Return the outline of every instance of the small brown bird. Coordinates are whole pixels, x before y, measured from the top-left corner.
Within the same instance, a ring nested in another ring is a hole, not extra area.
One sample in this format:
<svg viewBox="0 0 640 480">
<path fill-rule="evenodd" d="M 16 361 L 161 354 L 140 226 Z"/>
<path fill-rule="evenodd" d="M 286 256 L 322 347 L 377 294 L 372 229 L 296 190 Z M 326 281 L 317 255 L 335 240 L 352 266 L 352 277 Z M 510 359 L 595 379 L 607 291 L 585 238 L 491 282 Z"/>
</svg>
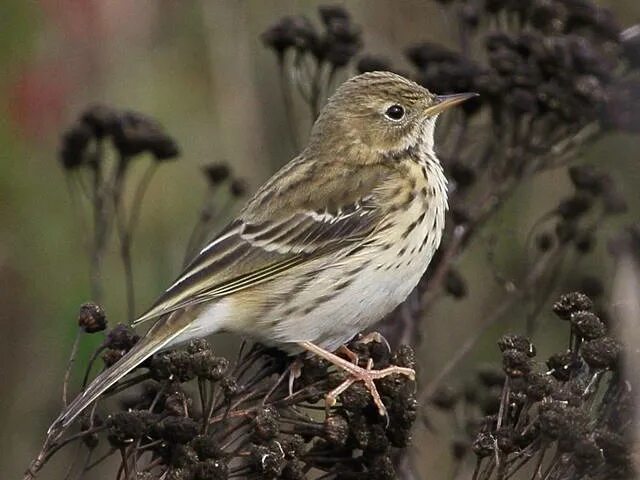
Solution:
<svg viewBox="0 0 640 480">
<path fill-rule="evenodd" d="M 396 366 L 377 371 L 362 367 L 331 353 L 400 304 L 418 283 L 440 242 L 447 208 L 447 182 L 434 151 L 434 131 L 438 113 L 475 95 L 466 93 L 438 97 L 410 80 L 385 71 L 362 74 L 342 84 L 330 99 L 314 124 L 307 147 L 268 181 L 247 204 L 235 220 L 207 245 L 151 308 L 134 323 L 156 322 L 131 351 L 97 378 L 61 414 L 49 431 L 66 427 L 102 393 L 155 352 L 220 331 L 236 332 L 296 354 L 307 349 L 348 372 L 350 378 L 330 394 L 329 402 L 355 381 L 364 381 L 381 413 L 386 413 L 373 381 L 395 372 L 413 377 L 413 370 Z"/>
</svg>

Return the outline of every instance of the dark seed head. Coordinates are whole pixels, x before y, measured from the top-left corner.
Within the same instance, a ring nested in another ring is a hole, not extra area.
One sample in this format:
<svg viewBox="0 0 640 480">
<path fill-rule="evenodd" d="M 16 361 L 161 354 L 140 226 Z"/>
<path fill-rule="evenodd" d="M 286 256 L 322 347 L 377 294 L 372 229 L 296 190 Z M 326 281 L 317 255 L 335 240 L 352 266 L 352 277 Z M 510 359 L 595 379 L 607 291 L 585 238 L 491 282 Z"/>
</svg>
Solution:
<svg viewBox="0 0 640 480">
<path fill-rule="evenodd" d="M 581 354 L 584 360 L 590 367 L 598 369 L 613 368 L 615 366 L 620 354 L 621 348 L 619 343 L 615 340 L 609 337 L 601 337 L 585 342 L 581 347 Z"/>
<path fill-rule="evenodd" d="M 503 351 L 503 368 L 505 372 L 509 377 L 518 378 L 527 375 L 531 370 L 532 364 L 528 354 L 519 350 L 511 349 Z"/>
<path fill-rule="evenodd" d="M 487 433 L 479 433 L 474 440 L 472 445 L 472 449 L 476 455 L 480 458 L 486 457 L 490 455 L 494 452 L 495 448 L 495 439 L 491 434 Z"/>
<path fill-rule="evenodd" d="M 86 333 L 93 333 L 105 330 L 107 325 L 106 316 L 104 310 L 98 305 L 91 302 L 87 302 L 81 306 L 78 316 L 78 324 Z"/>
<path fill-rule="evenodd" d="M 577 194 L 562 201 L 558 207 L 558 212 L 560 216 L 566 220 L 572 220 L 579 217 L 588 211 L 591 207 L 593 202 L 590 196 L 583 194 Z"/>
<path fill-rule="evenodd" d="M 247 186 L 246 182 L 240 179 L 233 179 L 230 185 L 230 191 L 233 197 L 239 198 L 245 196 L 247 192 Z"/>
<path fill-rule="evenodd" d="M 86 151 L 90 141 L 92 133 L 90 128 L 85 123 L 76 123 L 65 132 L 62 137 L 62 143 L 59 155 L 61 162 L 65 170 L 72 170 L 82 165 L 86 159 Z"/>
<path fill-rule="evenodd" d="M 154 428 L 158 433 L 160 437 L 170 442 L 181 444 L 185 444 L 195 438 L 200 433 L 200 427 L 199 423 L 192 419 L 187 417 L 181 417 L 169 416 L 160 421 Z"/>
<path fill-rule="evenodd" d="M 370 55 L 364 55 L 359 58 L 356 67 L 359 73 L 362 73 L 376 71 L 386 71 L 390 70 L 390 63 L 386 58 L 378 56 Z"/>
<path fill-rule="evenodd" d="M 593 307 L 593 303 L 589 297 L 580 292 L 574 292 L 562 295 L 558 301 L 554 303 L 553 308 L 554 313 L 560 318 L 564 320 L 570 320 L 571 314 L 577 311 L 590 311 Z"/>
<path fill-rule="evenodd" d="M 529 373 L 526 378 L 526 393 L 528 397 L 535 401 L 539 401 L 549 395 L 553 387 L 553 377 L 538 373 Z"/>
<path fill-rule="evenodd" d="M 467 286 L 465 281 L 459 271 L 451 267 L 447 272 L 445 280 L 445 290 L 448 294 L 457 299 L 464 298 L 467 294 Z"/>
<path fill-rule="evenodd" d="M 579 311 L 571 314 L 571 318 L 570 318 L 574 332 L 580 337 L 589 340 L 601 337 L 604 335 L 606 330 L 604 325 L 595 313 L 587 311 Z"/>
<path fill-rule="evenodd" d="M 213 163 L 202 168 L 211 186 L 216 186 L 222 183 L 229 178 L 231 173 L 229 166 L 223 163 Z"/>
<path fill-rule="evenodd" d="M 509 349 L 514 349 L 523 353 L 530 357 L 534 357 L 536 354 L 536 350 L 534 345 L 526 338 L 519 335 L 507 334 L 502 336 L 498 342 L 498 346 L 501 351 L 504 352 Z"/>
<path fill-rule="evenodd" d="M 568 352 L 564 353 L 557 353 L 550 356 L 546 363 L 552 374 L 557 380 L 565 381 L 569 379 L 574 367 L 574 359 L 572 354 Z"/>
<path fill-rule="evenodd" d="M 261 441 L 270 440 L 276 437 L 279 432 L 279 416 L 278 412 L 275 408 L 267 407 L 258 411 L 253 423 L 254 428 L 253 430 L 253 434 L 256 439 Z"/>
<path fill-rule="evenodd" d="M 99 104 L 95 104 L 87 108 L 81 116 L 81 121 L 88 126 L 92 130 L 93 134 L 97 139 L 112 134 L 117 115 L 117 111 L 111 107 Z"/>
</svg>

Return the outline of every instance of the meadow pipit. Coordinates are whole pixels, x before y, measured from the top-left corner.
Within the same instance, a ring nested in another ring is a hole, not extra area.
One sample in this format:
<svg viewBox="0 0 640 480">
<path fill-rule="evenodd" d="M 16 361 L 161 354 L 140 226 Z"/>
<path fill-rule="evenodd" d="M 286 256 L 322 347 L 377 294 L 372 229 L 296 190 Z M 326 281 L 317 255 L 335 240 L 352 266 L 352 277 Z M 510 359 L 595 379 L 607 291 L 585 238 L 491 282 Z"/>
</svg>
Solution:
<svg viewBox="0 0 640 480">
<path fill-rule="evenodd" d="M 382 318 L 404 300 L 422 277 L 441 239 L 447 206 L 447 182 L 434 151 L 434 131 L 438 113 L 474 95 L 466 93 L 438 97 L 414 82 L 389 72 L 374 72 L 356 76 L 339 87 L 315 122 L 306 148 L 262 186 L 234 221 L 206 246 L 146 314 L 134 323 L 156 320 L 154 325 L 129 353 L 93 381 L 58 418 L 51 429 L 66 427 L 99 395 L 150 356 L 159 351 L 214 332 L 227 331 L 243 334 L 293 353 L 306 350 L 324 358 L 350 374 L 348 380 L 330 394 L 331 400 L 355 381 L 364 381 L 381 413 L 386 412 L 372 380 L 394 373 L 413 376 L 414 370 L 398 367 L 376 370 L 361 367 L 332 353 L 355 335 Z"/>
</svg>

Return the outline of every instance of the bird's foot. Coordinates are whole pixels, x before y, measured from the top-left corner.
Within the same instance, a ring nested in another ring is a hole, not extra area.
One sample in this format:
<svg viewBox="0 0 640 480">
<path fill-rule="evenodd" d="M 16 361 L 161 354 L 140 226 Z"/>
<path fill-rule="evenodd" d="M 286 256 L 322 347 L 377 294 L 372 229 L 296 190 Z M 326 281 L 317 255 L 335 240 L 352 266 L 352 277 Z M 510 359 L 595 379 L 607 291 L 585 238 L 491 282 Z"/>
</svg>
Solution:
<svg viewBox="0 0 640 480">
<path fill-rule="evenodd" d="M 378 392 L 374 381 L 384 378 L 390 375 L 397 374 L 404 375 L 413 380 L 415 379 L 415 372 L 413 369 L 399 366 L 391 366 L 378 370 L 373 369 L 373 360 L 369 359 L 366 369 L 360 366 L 342 358 L 315 345 L 310 342 L 302 342 L 299 344 L 309 351 L 323 358 L 346 372 L 350 376 L 345 381 L 326 395 L 325 399 L 327 410 L 336 403 L 337 397 L 353 384 L 357 382 L 363 382 L 365 387 L 370 392 L 373 401 L 377 408 L 381 416 L 386 416 L 386 409 Z"/>
</svg>

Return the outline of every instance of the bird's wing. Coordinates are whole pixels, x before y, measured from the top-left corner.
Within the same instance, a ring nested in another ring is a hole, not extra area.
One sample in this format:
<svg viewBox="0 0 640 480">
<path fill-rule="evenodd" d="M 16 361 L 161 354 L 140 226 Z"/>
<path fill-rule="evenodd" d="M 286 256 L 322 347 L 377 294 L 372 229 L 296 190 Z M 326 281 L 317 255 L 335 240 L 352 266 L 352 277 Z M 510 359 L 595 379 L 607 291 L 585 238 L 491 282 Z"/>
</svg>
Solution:
<svg viewBox="0 0 640 480">
<path fill-rule="evenodd" d="M 135 324 L 187 307 L 220 298 L 267 281 L 295 267 L 318 257 L 341 250 L 345 252 L 360 245 L 380 225 L 381 215 L 379 200 L 380 187 L 388 171 L 373 168 L 366 172 L 359 172 L 360 179 L 354 182 L 332 176 L 333 180 L 317 191 L 304 184 L 298 185 L 308 192 L 300 196 L 300 188 L 288 189 L 278 184 L 278 174 L 251 200 L 238 219 L 232 223 L 215 239 L 204 248 L 179 277 L 148 311 L 136 320 Z M 339 184 L 349 184 L 346 191 Z M 285 175 L 290 179 L 294 171 Z"/>
</svg>

